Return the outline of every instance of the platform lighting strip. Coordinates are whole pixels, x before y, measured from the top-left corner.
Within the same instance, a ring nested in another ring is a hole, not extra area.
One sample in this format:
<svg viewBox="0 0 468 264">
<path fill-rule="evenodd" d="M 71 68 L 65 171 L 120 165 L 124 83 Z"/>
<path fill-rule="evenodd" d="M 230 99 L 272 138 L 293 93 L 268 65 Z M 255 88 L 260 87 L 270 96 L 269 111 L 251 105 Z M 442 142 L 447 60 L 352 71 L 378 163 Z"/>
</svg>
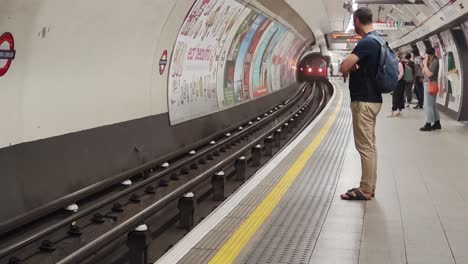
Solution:
<svg viewBox="0 0 468 264">
<path fill-rule="evenodd" d="M 226 242 L 223 246 L 213 257 L 209 263 L 212 264 L 222 264 L 233 263 L 250 240 L 265 221 L 294 182 L 297 177 L 325 138 L 328 132 L 335 121 L 338 113 L 341 108 L 343 97 L 343 92 L 340 91 L 339 96 L 339 100 L 332 114 L 311 143 L 301 154 L 297 160 L 293 164 L 278 183 L 245 221 L 241 225 Z"/>
</svg>

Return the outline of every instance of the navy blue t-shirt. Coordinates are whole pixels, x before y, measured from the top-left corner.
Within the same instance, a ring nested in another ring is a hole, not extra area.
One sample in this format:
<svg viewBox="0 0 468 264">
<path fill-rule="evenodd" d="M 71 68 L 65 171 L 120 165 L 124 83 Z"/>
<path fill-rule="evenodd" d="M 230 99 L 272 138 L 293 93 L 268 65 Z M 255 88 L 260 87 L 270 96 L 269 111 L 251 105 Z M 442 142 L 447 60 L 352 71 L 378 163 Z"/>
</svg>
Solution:
<svg viewBox="0 0 468 264">
<path fill-rule="evenodd" d="M 382 95 L 376 89 L 374 85 L 376 85 L 375 81 L 376 71 L 380 54 L 380 44 L 375 40 L 369 37 L 369 34 L 377 34 L 373 32 L 370 32 L 358 42 L 352 53 L 359 57 L 358 65 L 359 69 L 350 73 L 350 81 L 349 86 L 351 98 L 351 101 L 356 101 L 378 103 L 382 103 Z"/>
</svg>

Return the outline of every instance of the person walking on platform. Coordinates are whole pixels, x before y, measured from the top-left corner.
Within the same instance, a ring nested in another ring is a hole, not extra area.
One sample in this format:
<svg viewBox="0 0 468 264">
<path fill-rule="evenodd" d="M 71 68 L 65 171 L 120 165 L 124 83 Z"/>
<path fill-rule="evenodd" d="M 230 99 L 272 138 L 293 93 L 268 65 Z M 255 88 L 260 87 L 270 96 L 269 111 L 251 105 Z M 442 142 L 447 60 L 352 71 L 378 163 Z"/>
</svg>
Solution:
<svg viewBox="0 0 468 264">
<path fill-rule="evenodd" d="M 405 67 L 403 79 L 405 80 L 405 87 L 406 97 L 407 107 L 409 107 L 412 102 L 413 94 L 413 87 L 415 79 L 415 64 L 411 59 L 412 56 L 409 52 L 407 55 L 406 53 L 404 65 Z"/>
<path fill-rule="evenodd" d="M 392 111 L 390 115 L 387 117 L 395 117 L 400 116 L 401 112 L 405 107 L 404 99 L 405 95 L 405 89 L 406 83 L 404 79 L 403 80 L 405 68 L 403 60 L 403 55 L 399 53 L 398 57 L 399 61 L 398 65 L 399 71 L 398 82 L 397 86 L 394 91 L 392 97 Z"/>
<path fill-rule="evenodd" d="M 426 124 L 419 131 L 430 131 L 434 130 L 441 129 L 440 116 L 437 108 L 436 101 L 438 90 L 438 81 L 439 63 L 438 59 L 435 55 L 435 50 L 432 48 L 428 48 L 426 51 L 426 57 L 423 62 L 424 84 L 424 107 L 426 114 Z"/>
<path fill-rule="evenodd" d="M 424 78 L 423 69 L 422 65 L 423 59 L 420 55 L 419 51 L 415 51 L 414 53 L 415 59 L 414 58 L 415 66 L 415 76 L 414 91 L 416 95 L 418 102 L 418 104 L 413 108 L 416 109 L 422 109 L 424 104 L 424 88 L 423 84 Z"/>
<path fill-rule="evenodd" d="M 381 49 L 380 43 L 375 38 L 374 34 L 381 38 L 373 29 L 373 18 L 371 10 L 366 7 L 361 7 L 354 12 L 353 16 L 356 33 L 363 37 L 357 44 L 353 51 L 341 64 L 340 71 L 345 76 L 350 74 L 349 88 L 350 90 L 354 138 L 356 148 L 360 154 L 361 158 L 362 173 L 360 186 L 349 190 L 344 194 L 340 195 L 342 199 L 351 200 L 369 200 L 374 195 L 377 172 L 377 156 L 375 131 L 376 125 L 376 119 L 382 107 L 382 94 L 378 91 L 374 81 L 377 71 Z"/>
</svg>

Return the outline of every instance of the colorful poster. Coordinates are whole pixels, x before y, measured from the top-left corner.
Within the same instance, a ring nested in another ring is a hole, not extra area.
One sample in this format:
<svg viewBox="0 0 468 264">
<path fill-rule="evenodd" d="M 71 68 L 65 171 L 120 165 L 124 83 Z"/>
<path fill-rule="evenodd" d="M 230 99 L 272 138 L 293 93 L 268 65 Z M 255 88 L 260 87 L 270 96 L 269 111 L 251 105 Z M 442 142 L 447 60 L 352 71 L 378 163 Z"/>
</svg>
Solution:
<svg viewBox="0 0 468 264">
<path fill-rule="evenodd" d="M 228 35 L 225 40 L 220 59 L 218 63 L 218 76 L 217 82 L 218 100 L 218 104 L 221 109 L 230 106 L 234 105 L 234 88 L 233 84 L 234 76 L 234 69 L 235 61 L 233 61 L 233 54 L 229 52 L 231 51 L 231 46 L 236 45 L 232 43 L 240 43 L 240 32 L 236 29 L 240 29 L 247 26 L 249 20 L 248 17 L 253 17 L 254 13 L 249 9 L 245 8 L 233 23 L 233 28 Z M 226 67 L 228 63 L 231 67 Z"/>
<path fill-rule="evenodd" d="M 264 74 L 263 65 L 267 57 L 265 53 L 275 33 L 278 31 L 279 27 L 277 23 L 272 22 L 269 27 L 266 34 L 265 33 L 260 41 L 260 44 L 254 55 L 253 63 L 250 68 L 251 83 L 252 89 L 252 96 L 255 98 L 263 96 L 268 94 L 268 89 L 261 80 Z"/>
<path fill-rule="evenodd" d="M 174 50 L 170 69 L 169 84 L 169 111 L 171 123 L 174 124 L 202 116 L 213 112 L 218 111 L 217 80 L 217 67 L 220 53 L 227 35 L 232 28 L 233 22 L 244 8 L 244 6 L 235 1 L 200 0 L 193 7 L 186 19 L 179 33 Z"/>
<path fill-rule="evenodd" d="M 243 81 L 244 93 L 250 92 L 249 93 L 249 98 L 253 98 L 253 93 L 251 85 L 251 68 L 254 57 L 254 55 L 256 51 L 260 41 L 271 22 L 271 20 L 267 19 L 266 19 L 261 26 L 254 35 L 254 36 L 250 45 L 248 49 L 248 51 L 244 61 L 243 76 Z"/>
<path fill-rule="evenodd" d="M 444 77 L 445 85 L 446 96 L 448 96 L 448 108 L 457 112 L 461 111 L 460 110 L 461 90 L 461 82 L 460 69 L 461 69 L 458 50 L 453 38 L 451 31 L 447 30 L 448 31 L 441 32 L 440 35 L 442 39 L 443 45 L 445 49 L 442 55 L 442 59 L 444 65 L 440 67 L 443 71 L 441 75 Z"/>
<path fill-rule="evenodd" d="M 276 22 L 234 0 L 197 0 L 182 25 L 170 58 L 168 88 L 168 101 L 170 122 L 173 125 L 216 112 L 248 101 L 285 87 L 295 80 L 295 75 L 292 69 L 297 61 L 297 50 L 304 47 L 303 41 L 297 42 L 298 38 L 294 33 Z"/>
<path fill-rule="evenodd" d="M 276 91 L 280 90 L 282 85 L 281 75 L 284 65 L 288 51 L 291 46 L 295 36 L 292 32 L 287 32 L 282 39 L 278 44 L 274 51 L 272 60 L 273 64 L 271 66 L 269 73 L 271 80 L 271 90 Z"/>
<path fill-rule="evenodd" d="M 273 81 L 270 73 L 274 69 L 273 64 L 274 55 L 277 50 L 278 43 L 279 43 L 286 33 L 287 31 L 284 27 L 280 26 L 268 46 L 266 53 L 265 64 L 264 63 L 263 68 L 261 71 L 263 75 L 263 83 L 261 79 L 261 85 L 265 86 L 267 87 L 269 91 L 267 92 L 273 92 L 272 85 Z"/>
<path fill-rule="evenodd" d="M 244 39 L 249 31 L 250 27 L 257 17 L 257 15 L 254 11 L 250 11 L 250 13 L 244 18 L 243 22 L 238 29 L 233 39 L 227 58 L 225 67 L 224 84 L 224 92 L 223 107 L 229 107 L 235 105 L 236 101 L 234 89 L 235 83 L 235 71 L 236 63 L 241 44 L 243 43 Z"/>
<path fill-rule="evenodd" d="M 248 57 L 249 51 L 250 46 L 256 44 L 253 44 L 254 37 L 261 26 L 264 22 L 266 18 L 262 15 L 258 15 L 247 33 L 241 44 L 238 52 L 235 66 L 234 79 L 234 91 L 235 99 L 237 104 L 243 101 L 250 99 L 250 92 L 249 88 L 248 83 L 245 83 L 246 79 L 244 77 L 245 73 L 244 69 L 244 65 L 250 63 L 250 58 Z"/>
<path fill-rule="evenodd" d="M 302 42 L 302 40 L 296 37 L 295 38 L 290 48 L 287 52 L 283 66 L 282 76 L 283 76 L 282 80 L 281 87 L 285 87 L 289 86 L 293 83 L 295 82 L 297 60 L 295 59 L 295 55 L 301 50 Z"/>
<path fill-rule="evenodd" d="M 423 56 L 425 55 L 426 48 L 423 42 L 421 41 L 419 42 L 416 43 L 416 44 L 418 48 L 420 55 Z"/>
<path fill-rule="evenodd" d="M 434 49 L 437 57 L 439 61 L 439 70 L 438 74 L 439 86 L 439 92 L 436 99 L 437 103 L 441 105 L 445 106 L 446 98 L 446 80 L 443 74 L 444 70 L 443 49 L 439 39 L 438 35 L 434 35 L 429 38 L 431 45 Z"/>
</svg>

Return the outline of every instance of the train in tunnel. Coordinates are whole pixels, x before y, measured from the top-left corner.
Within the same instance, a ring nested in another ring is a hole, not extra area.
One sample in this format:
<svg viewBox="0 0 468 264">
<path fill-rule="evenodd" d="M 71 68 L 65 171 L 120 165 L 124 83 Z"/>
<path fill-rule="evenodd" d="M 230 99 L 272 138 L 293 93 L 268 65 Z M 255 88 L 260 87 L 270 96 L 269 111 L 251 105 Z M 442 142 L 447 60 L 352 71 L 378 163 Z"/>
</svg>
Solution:
<svg viewBox="0 0 468 264">
<path fill-rule="evenodd" d="M 306 81 L 310 81 L 323 80 L 330 76 L 330 56 L 323 56 L 319 53 L 313 53 L 304 57 L 299 63 L 297 69 L 297 79 L 301 82 Z"/>
</svg>

